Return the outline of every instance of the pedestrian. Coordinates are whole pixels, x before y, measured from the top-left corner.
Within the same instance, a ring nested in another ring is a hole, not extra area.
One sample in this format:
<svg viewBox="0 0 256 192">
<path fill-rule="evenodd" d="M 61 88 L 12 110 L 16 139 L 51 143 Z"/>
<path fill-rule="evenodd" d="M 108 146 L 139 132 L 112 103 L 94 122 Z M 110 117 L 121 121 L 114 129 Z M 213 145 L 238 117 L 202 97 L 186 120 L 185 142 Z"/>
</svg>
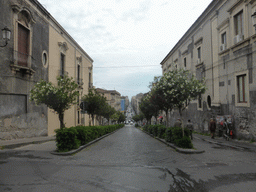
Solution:
<svg viewBox="0 0 256 192">
<path fill-rule="evenodd" d="M 182 127 L 182 123 L 180 118 L 178 118 L 174 125 L 174 127 L 178 127 L 181 128 Z"/>
<path fill-rule="evenodd" d="M 210 120 L 209 127 L 209 129 L 211 133 L 211 138 L 214 139 L 215 132 L 216 128 L 216 123 L 212 117 Z"/>
<path fill-rule="evenodd" d="M 191 139 L 192 141 L 193 139 L 192 133 L 194 129 L 193 122 L 192 124 L 189 118 L 187 125 L 186 126 L 186 127 L 189 131 Z"/>
</svg>

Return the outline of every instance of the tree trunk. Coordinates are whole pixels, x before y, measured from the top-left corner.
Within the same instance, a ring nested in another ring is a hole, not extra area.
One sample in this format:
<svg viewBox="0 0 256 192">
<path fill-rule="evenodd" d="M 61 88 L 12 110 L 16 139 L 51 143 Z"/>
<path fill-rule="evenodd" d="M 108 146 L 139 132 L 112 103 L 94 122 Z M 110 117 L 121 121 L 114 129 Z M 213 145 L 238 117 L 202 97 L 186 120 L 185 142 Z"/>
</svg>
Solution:
<svg viewBox="0 0 256 192">
<path fill-rule="evenodd" d="M 91 126 L 91 115 L 89 113 L 89 126 Z"/>
<path fill-rule="evenodd" d="M 63 112 L 59 112 L 58 116 L 59 116 L 60 125 L 60 129 L 64 128 L 65 127 L 64 122 L 64 113 Z"/>
<path fill-rule="evenodd" d="M 92 115 L 92 124 L 94 127 L 94 115 L 92 113 L 91 117 Z"/>
<path fill-rule="evenodd" d="M 179 108 L 179 112 L 181 121 L 182 133 L 184 138 L 184 127 L 183 123 L 182 112 L 181 108 Z"/>
<path fill-rule="evenodd" d="M 168 127 L 168 110 L 165 111 L 166 115 L 166 127 Z"/>
</svg>

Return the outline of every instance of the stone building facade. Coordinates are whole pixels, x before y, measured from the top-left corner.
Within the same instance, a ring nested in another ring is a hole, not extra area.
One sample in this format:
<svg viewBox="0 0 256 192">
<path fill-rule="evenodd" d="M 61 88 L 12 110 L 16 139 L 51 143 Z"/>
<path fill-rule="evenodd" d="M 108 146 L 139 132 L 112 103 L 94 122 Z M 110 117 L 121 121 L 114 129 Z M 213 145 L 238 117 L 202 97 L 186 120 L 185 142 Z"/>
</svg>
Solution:
<svg viewBox="0 0 256 192">
<path fill-rule="evenodd" d="M 59 122 L 55 115 L 44 105 L 37 106 L 33 103 L 29 101 L 29 97 L 30 91 L 37 82 L 42 79 L 48 81 L 56 82 L 56 77 L 61 69 L 61 58 L 60 54 L 63 50 L 67 51 L 62 55 L 68 54 L 73 60 L 69 69 L 69 75 L 77 79 L 80 84 L 80 94 L 86 94 L 92 83 L 92 65 L 93 61 L 72 38 L 58 23 L 42 5 L 36 0 L 5 0 L 0 2 L 0 28 L 8 27 L 11 31 L 11 38 L 7 46 L 0 48 L 0 139 L 11 139 L 38 136 L 45 136 L 54 134 L 54 129 L 59 128 Z M 69 123 L 67 126 L 79 124 L 86 124 L 86 115 L 82 115 L 78 113 L 79 107 L 74 106 L 66 113 L 64 121 Z M 58 47 L 59 52 L 58 56 L 53 50 Z M 78 124 L 76 115 L 80 117 L 80 121 Z M 80 71 L 78 75 L 78 71 L 78 63 L 80 66 Z M 81 81 L 82 77 L 86 81 Z"/>
<path fill-rule="evenodd" d="M 140 114 L 140 110 L 139 106 L 141 102 L 141 100 L 144 96 L 146 94 L 140 93 L 138 94 L 137 95 L 132 97 L 131 100 L 131 104 L 132 108 L 136 115 L 139 115 Z"/>
<path fill-rule="evenodd" d="M 118 91 L 114 90 L 109 90 L 98 88 L 96 88 L 96 91 L 99 93 L 103 94 L 106 99 L 107 103 L 117 111 L 121 111 L 121 95 Z"/>
<path fill-rule="evenodd" d="M 256 48 L 256 37 L 255 29 L 253 25 L 252 16 L 256 10 L 256 0 L 213 0 L 207 8 L 189 29 L 161 62 L 163 74 L 171 70 L 182 68 L 187 69 L 199 79 L 204 79 L 207 87 L 206 93 L 199 96 L 197 100 L 192 102 L 184 112 L 185 120 L 191 119 L 198 130 L 207 131 L 209 119 L 212 117 L 232 115 L 232 124 L 235 130 L 236 137 L 240 138 L 249 139 L 256 137 L 256 83 L 255 79 L 256 75 L 255 69 L 256 63 L 256 56 L 255 52 Z M 178 116 L 176 112 L 172 111 L 169 115 L 172 124 Z"/>
</svg>

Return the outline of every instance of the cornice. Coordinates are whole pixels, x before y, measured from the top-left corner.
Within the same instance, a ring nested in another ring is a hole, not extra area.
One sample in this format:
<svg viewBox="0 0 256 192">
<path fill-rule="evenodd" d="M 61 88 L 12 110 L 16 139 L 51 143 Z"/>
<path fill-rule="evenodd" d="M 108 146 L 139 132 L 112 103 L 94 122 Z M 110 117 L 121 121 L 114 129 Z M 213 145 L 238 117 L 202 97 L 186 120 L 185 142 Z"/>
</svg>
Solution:
<svg viewBox="0 0 256 192">
<path fill-rule="evenodd" d="M 222 22 L 222 23 L 217 26 L 217 30 L 219 30 L 226 25 L 229 25 L 230 20 L 228 17 L 227 19 Z"/>
<path fill-rule="evenodd" d="M 224 1 L 222 0 L 213 0 L 210 4 L 199 17 L 192 25 L 182 37 L 177 43 L 166 56 L 161 62 L 160 64 L 163 65 L 168 59 L 177 49 L 178 47 L 184 43 L 187 39 L 193 37 L 191 36 L 205 21 L 210 20 L 210 15 L 213 14 L 213 11 L 215 11 L 217 6 Z M 214 13 L 215 15 L 216 13 L 216 12 Z"/>
<path fill-rule="evenodd" d="M 241 3 L 246 2 L 246 0 L 239 0 L 231 6 L 227 11 L 228 12 L 231 14 L 235 8 L 239 6 Z"/>
</svg>

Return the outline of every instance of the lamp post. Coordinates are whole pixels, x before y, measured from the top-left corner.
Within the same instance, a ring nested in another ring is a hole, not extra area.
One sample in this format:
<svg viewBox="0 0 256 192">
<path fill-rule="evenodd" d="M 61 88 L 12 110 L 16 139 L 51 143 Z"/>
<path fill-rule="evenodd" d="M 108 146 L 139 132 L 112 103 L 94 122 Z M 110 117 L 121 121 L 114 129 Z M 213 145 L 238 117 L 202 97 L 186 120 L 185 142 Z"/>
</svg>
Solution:
<svg viewBox="0 0 256 192">
<path fill-rule="evenodd" d="M 2 46 L 0 46 L 1 47 L 5 47 L 8 43 L 9 39 L 10 41 L 11 35 L 11 30 L 6 27 L 3 29 L 2 30 L 2 37 L 5 42 L 6 43 Z"/>
</svg>

